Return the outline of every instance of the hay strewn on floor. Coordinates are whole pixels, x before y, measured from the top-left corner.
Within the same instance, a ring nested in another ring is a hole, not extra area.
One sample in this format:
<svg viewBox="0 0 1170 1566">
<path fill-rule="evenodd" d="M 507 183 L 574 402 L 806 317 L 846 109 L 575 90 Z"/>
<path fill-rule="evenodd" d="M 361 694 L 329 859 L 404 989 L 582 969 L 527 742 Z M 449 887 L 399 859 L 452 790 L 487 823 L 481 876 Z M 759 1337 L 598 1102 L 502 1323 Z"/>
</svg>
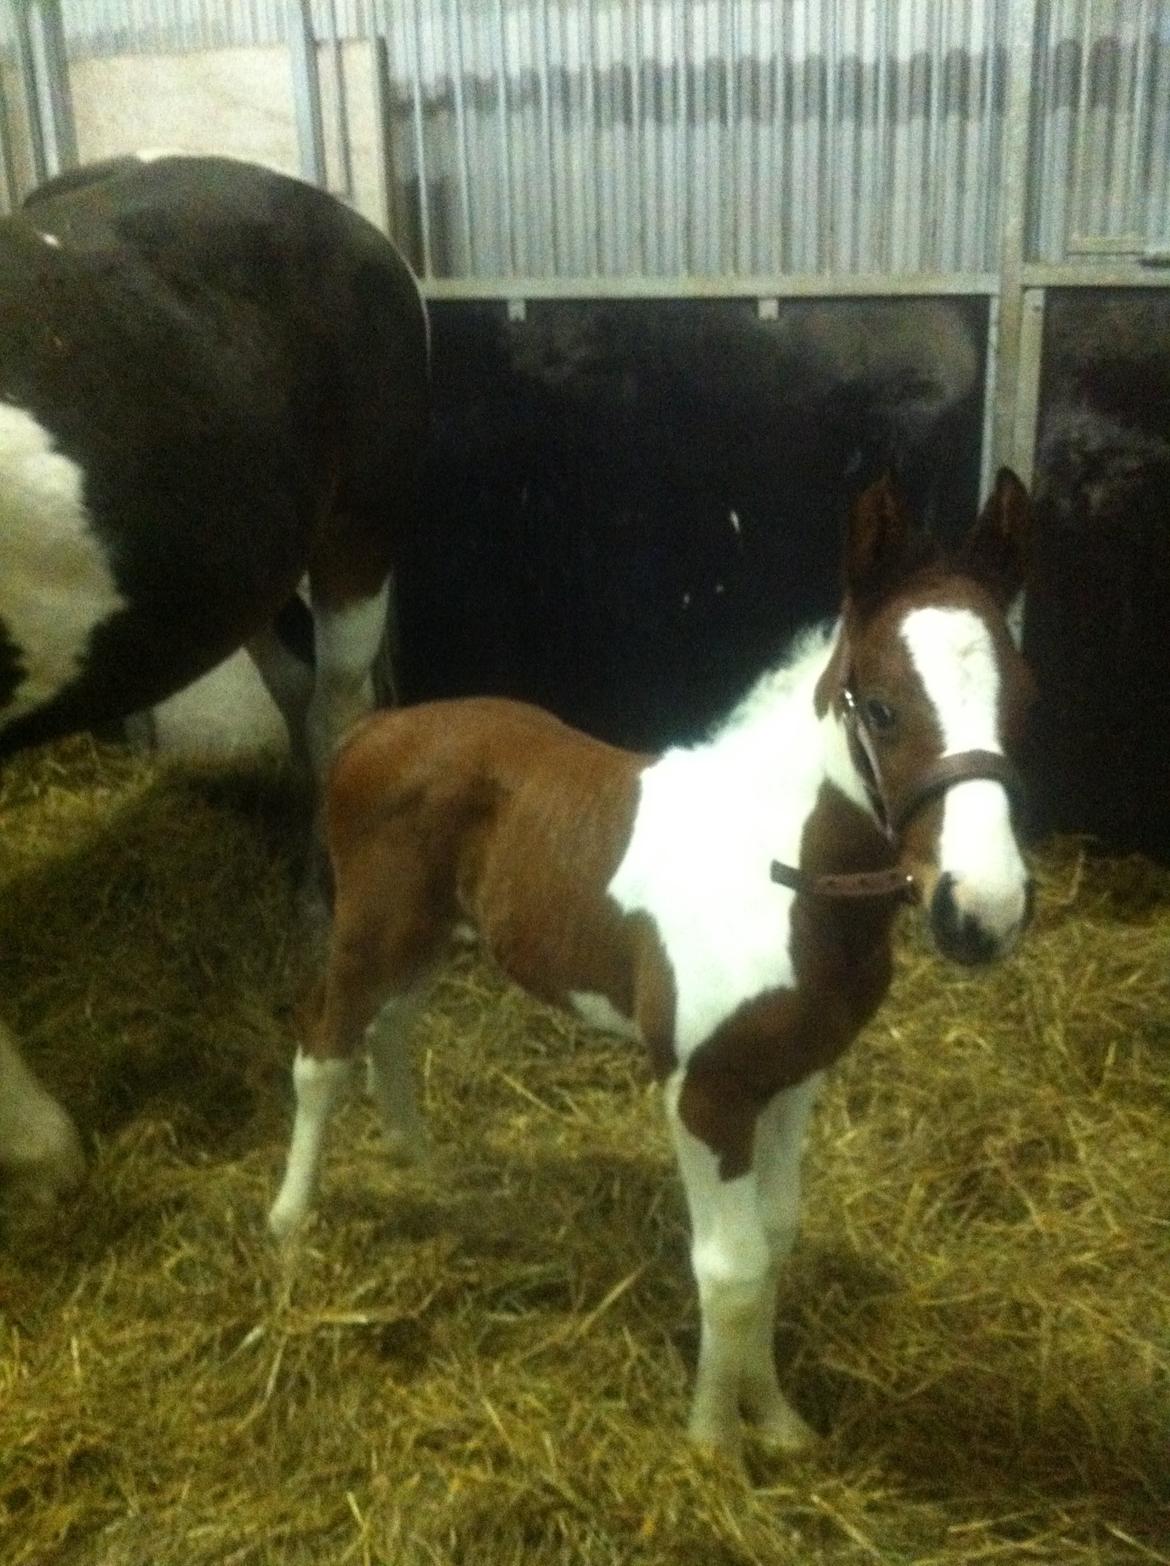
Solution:
<svg viewBox="0 0 1170 1566">
<path fill-rule="evenodd" d="M 697 1328 L 682 1209 L 652 1088 L 638 1054 L 526 1002 L 470 957 L 453 967 L 420 1039 L 436 1166 L 426 1178 L 387 1169 L 370 1107 L 360 1102 L 340 1116 L 319 1217 L 292 1271 L 277 1260 L 262 1231 L 287 1136 L 293 1013 L 307 974 L 292 923 L 291 812 L 271 783 L 162 770 L 79 741 L 14 764 L 0 778 L 0 1007 L 43 1076 L 71 1106 L 99 1153 L 88 1187 L 48 1233 L 30 1232 L 10 1215 L 0 1243 L 0 1558 L 10 1566 L 202 1566 L 206 1563 L 727 1566 L 868 1562 L 1170 1562 L 1170 875 L 1139 862 L 1097 862 L 1068 842 L 1044 853 L 1039 918 L 1024 956 L 985 975 L 956 974 L 908 939 L 894 996 L 836 1075 L 809 1147 L 804 1229 L 783 1299 L 782 1363 L 797 1404 L 830 1435 L 800 1462 L 753 1449 L 746 1482 L 681 1441 Z"/>
</svg>

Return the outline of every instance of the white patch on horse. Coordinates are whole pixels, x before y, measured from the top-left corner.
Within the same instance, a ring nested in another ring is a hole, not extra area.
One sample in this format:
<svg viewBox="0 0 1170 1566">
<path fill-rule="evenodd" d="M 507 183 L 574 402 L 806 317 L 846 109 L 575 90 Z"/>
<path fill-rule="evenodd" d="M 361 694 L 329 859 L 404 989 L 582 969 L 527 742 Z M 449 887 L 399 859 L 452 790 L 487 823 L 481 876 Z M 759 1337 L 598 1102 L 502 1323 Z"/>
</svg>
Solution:
<svg viewBox="0 0 1170 1566">
<path fill-rule="evenodd" d="M 53 449 L 51 436 L 29 412 L 6 402 L 0 402 L 0 621 L 17 650 L 23 678 L 0 716 L 0 726 L 50 701 L 75 679 L 84 663 L 93 631 L 126 606 L 84 503 L 84 476 L 78 463 Z"/>
<path fill-rule="evenodd" d="M 789 946 L 792 894 L 772 883 L 768 870 L 774 857 L 798 862 L 802 832 L 825 776 L 823 743 L 812 695 L 829 653 L 829 633 L 823 630 L 799 642 L 793 662 L 761 679 L 708 741 L 692 748 L 669 750 L 642 773 L 638 806 L 630 841 L 607 890 L 625 913 L 645 912 L 653 919 L 676 983 L 675 1046 L 682 1062 L 742 1005 L 767 989 L 794 987 L 795 975 Z"/>
<path fill-rule="evenodd" d="M 1002 752 L 999 728 L 999 671 L 991 634 L 981 618 L 968 609 L 925 608 L 911 611 L 900 628 L 916 671 L 933 705 L 943 741 L 942 755 L 974 749 Z M 1013 831 L 1008 796 L 1002 785 L 990 779 L 973 779 L 952 786 L 945 795 L 938 858 L 940 871 L 952 874 L 958 907 L 978 914 L 981 921 L 1000 938 L 1008 935 L 1024 916 L 1027 875 Z"/>
<path fill-rule="evenodd" d="M 590 1027 L 635 1042 L 641 1042 L 641 1034 L 634 1022 L 619 1011 L 606 996 L 595 992 L 570 992 L 568 997 L 569 1003 L 575 1014 Z"/>
<path fill-rule="evenodd" d="M 45 244 L 53 248 L 61 248 L 62 242 L 58 236 L 49 232 L 40 232 L 40 237 Z"/>
<path fill-rule="evenodd" d="M 327 607 L 314 598 L 312 611 L 314 625 L 315 681 L 307 718 L 308 743 L 316 775 L 322 778 L 332 755 L 345 730 L 373 707 L 372 669 L 386 625 L 389 587 L 387 583 L 373 595 L 338 608 Z"/>
</svg>

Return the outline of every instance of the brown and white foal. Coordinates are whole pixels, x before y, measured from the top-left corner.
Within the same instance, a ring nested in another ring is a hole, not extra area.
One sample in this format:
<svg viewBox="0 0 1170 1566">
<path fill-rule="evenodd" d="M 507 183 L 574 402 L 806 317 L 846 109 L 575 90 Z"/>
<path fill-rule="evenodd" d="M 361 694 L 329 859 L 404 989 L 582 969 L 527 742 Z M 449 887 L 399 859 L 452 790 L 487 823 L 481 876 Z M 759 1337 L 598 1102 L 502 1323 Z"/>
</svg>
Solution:
<svg viewBox="0 0 1170 1566">
<path fill-rule="evenodd" d="M 873 1013 L 889 986 L 894 909 L 912 883 L 941 951 L 962 962 L 984 962 L 1010 948 L 1029 916 L 1029 880 L 1012 824 L 1010 751 L 1030 696 L 1031 681 L 1009 631 L 1007 613 L 1021 591 L 1028 503 L 1020 482 L 1006 470 L 954 565 L 913 541 L 893 492 L 883 482 L 864 493 L 849 519 L 843 614 L 834 629 L 804 638 L 791 662 L 766 676 L 706 742 L 650 758 L 604 745 L 532 707 L 494 698 L 441 702 L 374 716 L 357 729 L 337 758 L 327 796 L 327 831 L 337 890 L 321 1013 L 294 1066 L 297 1110 L 285 1178 L 269 1222 L 284 1237 L 305 1217 L 316 1186 L 325 1126 L 356 1054 L 369 1048 L 372 1087 L 396 1152 L 407 1156 L 422 1149 L 405 1035 L 454 926 L 469 920 L 500 965 L 530 992 L 643 1041 L 660 1082 L 690 1211 L 703 1332 L 690 1428 L 696 1439 L 735 1449 L 741 1411 L 782 1446 L 798 1447 L 811 1433 L 780 1390 L 773 1355 L 776 1278 L 796 1234 L 802 1137 L 823 1073 Z"/>
</svg>

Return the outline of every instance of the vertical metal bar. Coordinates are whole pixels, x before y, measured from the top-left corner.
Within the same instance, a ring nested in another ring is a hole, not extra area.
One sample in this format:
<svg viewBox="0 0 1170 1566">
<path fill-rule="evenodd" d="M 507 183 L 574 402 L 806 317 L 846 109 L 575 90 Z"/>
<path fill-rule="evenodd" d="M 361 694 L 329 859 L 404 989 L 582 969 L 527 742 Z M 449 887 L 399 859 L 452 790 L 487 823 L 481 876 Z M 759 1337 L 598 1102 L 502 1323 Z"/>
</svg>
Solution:
<svg viewBox="0 0 1170 1566">
<path fill-rule="evenodd" d="M 982 101 L 979 146 L 979 168 L 982 181 L 983 198 L 978 211 L 980 268 L 994 266 L 998 260 L 996 241 L 1003 207 L 1002 166 L 999 171 L 1000 179 L 995 178 L 995 82 L 1000 46 L 999 41 L 1004 32 L 998 24 L 1002 13 L 999 9 L 991 16 L 987 8 L 982 8 Z"/>
<path fill-rule="evenodd" d="M 336 0 L 328 0 L 329 48 L 334 91 L 334 117 L 339 165 L 338 189 L 344 197 L 351 198 L 354 190 L 352 153 L 350 141 L 347 90 L 341 37 L 338 21 Z"/>
<path fill-rule="evenodd" d="M 1145 235 L 1142 171 L 1142 148 L 1146 133 L 1147 101 L 1149 94 L 1149 40 L 1151 29 L 1148 0 L 1139 0 L 1135 51 L 1134 78 L 1131 129 L 1128 148 L 1128 162 L 1126 186 L 1126 227 Z"/>
<path fill-rule="evenodd" d="M 45 149 L 50 172 L 55 173 L 78 164 L 77 138 L 70 93 L 68 59 L 60 0 L 36 0 L 33 13 L 33 46 L 38 82 L 38 97 L 45 138 Z"/>
<path fill-rule="evenodd" d="M 1012 442 L 1012 465 L 1025 486 L 1031 486 L 1034 470 L 1042 359 L 1045 295 L 1044 288 L 1029 288 L 1024 290 L 1018 361 L 1019 365 Z"/>
<path fill-rule="evenodd" d="M 16 37 L 18 61 L 27 118 L 30 152 L 34 184 L 40 184 L 50 172 L 46 151 L 45 132 L 42 122 L 32 28 L 30 0 L 24 0 L 12 7 Z"/>
<path fill-rule="evenodd" d="M 300 170 L 305 179 L 325 189 L 326 183 L 326 162 L 324 128 L 316 47 L 311 10 L 311 0 L 290 0 L 288 19 L 290 62 Z"/>
<path fill-rule="evenodd" d="M 470 275 L 477 275 L 477 255 L 472 213 L 469 146 L 465 94 L 465 61 L 461 12 L 461 0 L 448 0 L 448 15 L 453 27 L 454 46 L 452 57 L 453 93 L 454 97 L 460 202 L 464 231 L 468 271 Z"/>
<path fill-rule="evenodd" d="M 423 38 L 421 0 L 415 0 L 413 46 L 411 54 L 413 111 L 412 116 L 415 146 L 416 171 L 423 277 L 430 279 L 434 274 L 431 235 L 430 195 L 426 159 L 422 49 Z"/>
<path fill-rule="evenodd" d="M 587 188 L 592 197 L 593 219 L 591 226 L 591 242 L 594 276 L 602 273 L 601 255 L 602 202 L 599 146 L 600 134 L 597 97 L 597 33 L 595 0 L 586 0 L 583 18 L 585 29 L 582 52 L 582 65 L 585 75 L 585 111 L 588 154 L 587 167 Z M 585 214 L 588 222 L 588 204 Z"/>
<path fill-rule="evenodd" d="M 1081 0 L 1082 18 L 1077 106 L 1076 143 L 1073 184 L 1069 206 L 1069 224 L 1065 236 L 1065 253 L 1073 236 L 1088 231 L 1090 225 L 1085 207 L 1086 188 L 1091 189 L 1091 180 L 1086 180 L 1088 165 L 1088 147 L 1091 94 L 1091 65 L 1093 34 L 1093 0 Z"/>
<path fill-rule="evenodd" d="M 944 180 L 939 165 L 943 143 L 942 104 L 944 46 L 943 37 L 946 13 L 942 0 L 935 0 L 926 17 L 929 33 L 929 77 L 927 99 L 927 149 L 923 197 L 926 208 L 925 238 L 923 261 L 925 270 L 940 271 L 943 266 L 942 250 L 943 236 L 940 220 L 940 210 Z"/>
<path fill-rule="evenodd" d="M 516 274 L 516 256 L 511 145 L 508 117 L 507 66 L 507 38 L 504 0 L 496 0 L 495 8 L 496 28 L 496 67 L 500 161 L 507 242 L 506 251 L 509 276 Z"/>
<path fill-rule="evenodd" d="M 78 146 L 70 87 L 68 55 L 60 0 L 40 0 L 43 29 L 43 43 L 46 66 L 46 84 L 49 97 L 58 168 L 75 166 L 78 161 Z"/>
<path fill-rule="evenodd" d="M 1146 208 L 1143 218 L 1143 234 L 1147 245 L 1152 245 L 1161 250 L 1170 246 L 1170 30 L 1159 30 L 1155 45 L 1154 80 L 1151 110 L 1150 160 Z"/>
<path fill-rule="evenodd" d="M 1022 278 L 1025 251 L 1033 56 L 1036 30 L 1037 0 L 1015 0 L 1009 12 L 1010 22 L 1001 180 L 999 361 L 997 371 L 994 441 L 994 465 L 1031 463 L 1031 453 L 1015 449 L 1024 305 Z"/>
<path fill-rule="evenodd" d="M 988 298 L 988 317 L 984 372 L 983 409 L 981 428 L 980 477 L 979 493 L 981 497 L 990 493 L 995 466 L 994 431 L 999 358 L 999 334 L 1000 302 L 997 294 Z"/>
<path fill-rule="evenodd" d="M 551 93 L 551 54 L 549 36 L 549 0 L 540 0 L 540 99 L 547 209 L 549 226 L 548 241 L 551 260 L 551 274 L 559 273 L 559 234 Z"/>
<path fill-rule="evenodd" d="M 387 26 L 385 12 L 385 0 L 371 0 L 370 29 L 370 52 L 373 99 L 376 122 L 375 153 L 383 224 L 387 233 L 393 237 L 399 237 L 398 204 L 395 195 L 395 173 L 390 129 L 393 110 L 389 73 Z"/>
<path fill-rule="evenodd" d="M 688 46 L 688 15 L 686 5 L 678 4 L 675 9 L 675 39 L 678 80 L 676 131 L 676 166 L 679 172 L 676 218 L 676 244 L 680 274 L 689 274 L 692 269 L 692 251 L 690 235 L 692 169 L 689 152 L 690 78 L 690 54 Z"/>
<path fill-rule="evenodd" d="M 873 200 L 873 218 L 870 243 L 871 260 L 874 271 L 889 271 L 891 267 L 889 182 L 891 124 L 889 78 L 895 63 L 891 47 L 890 11 L 888 7 L 880 18 L 874 16 L 876 76 L 875 126 L 873 140 L 875 175 L 871 183 L 871 196 Z"/>
<path fill-rule="evenodd" d="M 821 7 L 821 29 L 818 41 L 824 83 L 818 106 L 818 173 L 823 193 L 822 207 L 824 219 L 817 256 L 818 271 L 827 272 L 840 268 L 839 244 L 840 222 L 839 203 L 841 186 L 839 149 L 843 141 L 844 128 L 839 119 L 839 84 L 841 15 L 839 3 Z"/>
</svg>

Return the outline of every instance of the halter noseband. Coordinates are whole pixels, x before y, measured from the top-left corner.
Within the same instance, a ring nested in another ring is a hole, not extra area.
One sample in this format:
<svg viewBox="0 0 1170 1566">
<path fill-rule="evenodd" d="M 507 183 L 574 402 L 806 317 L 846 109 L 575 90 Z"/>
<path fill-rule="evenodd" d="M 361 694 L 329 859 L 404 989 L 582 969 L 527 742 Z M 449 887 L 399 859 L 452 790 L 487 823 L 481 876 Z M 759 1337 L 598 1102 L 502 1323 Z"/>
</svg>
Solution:
<svg viewBox="0 0 1170 1566">
<path fill-rule="evenodd" d="M 979 748 L 945 755 L 922 773 L 895 811 L 891 809 L 882 780 L 876 747 L 855 696 L 852 673 L 841 683 L 841 711 L 851 755 L 887 841 L 894 843 L 923 805 L 958 783 L 982 778 L 1000 783 L 1013 801 L 1022 798 L 1023 788 L 1019 772 L 1004 754 Z M 872 871 L 813 874 L 779 861 L 772 861 L 771 880 L 792 890 L 824 897 L 851 899 L 894 897 L 903 902 L 917 902 L 921 891 L 912 875 L 895 867 Z"/>
</svg>

